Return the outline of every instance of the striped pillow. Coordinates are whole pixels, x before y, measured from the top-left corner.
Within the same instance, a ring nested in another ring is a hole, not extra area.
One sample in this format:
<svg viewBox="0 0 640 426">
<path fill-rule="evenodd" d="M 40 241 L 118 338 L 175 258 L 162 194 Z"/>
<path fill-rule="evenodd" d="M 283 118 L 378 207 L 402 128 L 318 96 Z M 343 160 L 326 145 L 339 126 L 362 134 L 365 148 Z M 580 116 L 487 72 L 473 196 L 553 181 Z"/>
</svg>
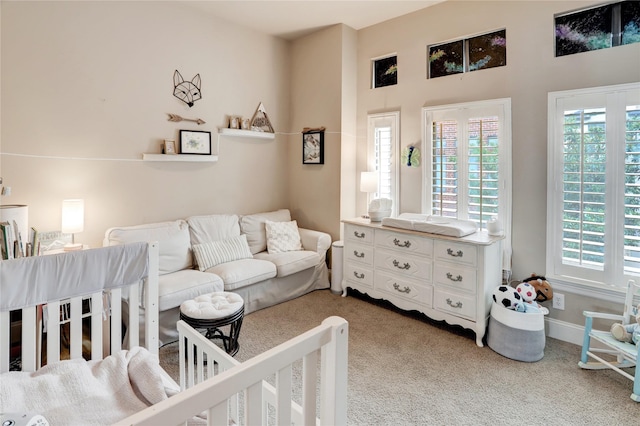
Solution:
<svg viewBox="0 0 640 426">
<path fill-rule="evenodd" d="M 253 257 L 250 251 L 245 234 L 227 239 L 200 244 L 195 244 L 192 248 L 200 271 L 204 271 L 216 265 L 242 259 L 250 259 Z"/>
</svg>

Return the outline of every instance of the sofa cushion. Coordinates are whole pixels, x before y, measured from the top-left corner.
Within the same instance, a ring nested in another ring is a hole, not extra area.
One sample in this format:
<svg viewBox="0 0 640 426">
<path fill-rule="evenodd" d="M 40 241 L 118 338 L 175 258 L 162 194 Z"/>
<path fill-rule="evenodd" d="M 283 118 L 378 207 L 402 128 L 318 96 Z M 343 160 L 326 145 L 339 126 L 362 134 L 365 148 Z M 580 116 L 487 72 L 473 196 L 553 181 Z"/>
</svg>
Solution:
<svg viewBox="0 0 640 426">
<path fill-rule="evenodd" d="M 246 240 L 246 235 L 242 234 L 228 239 L 193 245 L 192 247 L 199 270 L 203 271 L 219 264 L 242 259 L 251 259 L 253 258 Z"/>
<path fill-rule="evenodd" d="M 247 235 L 247 239 L 252 255 L 263 251 L 267 249 L 267 243 L 265 227 L 265 222 L 268 220 L 275 222 L 288 222 L 292 220 L 288 209 L 282 209 L 277 211 L 245 215 L 240 218 L 240 228 L 242 233 Z"/>
<path fill-rule="evenodd" d="M 192 216 L 186 219 L 189 226 L 189 230 L 191 237 L 191 245 L 206 243 L 213 241 L 223 240 L 240 235 L 239 219 L 237 215 L 206 215 L 202 216 Z"/>
<path fill-rule="evenodd" d="M 220 264 L 206 270 L 206 272 L 215 274 L 221 277 L 224 283 L 224 290 L 229 291 L 275 277 L 277 273 L 276 265 L 269 261 L 253 259 L 244 259 Z"/>
<path fill-rule="evenodd" d="M 222 278 L 215 274 L 202 272 L 191 269 L 185 269 L 171 274 L 165 275 L 159 277 L 159 310 L 163 311 L 180 306 L 185 301 L 191 299 L 203 294 L 220 291 L 223 291 L 224 285 Z"/>
<path fill-rule="evenodd" d="M 274 222 L 267 220 L 265 223 L 265 227 L 267 242 L 267 249 L 269 253 L 278 253 L 298 250 L 302 250 L 302 246 L 296 220 L 288 222 Z"/>
<path fill-rule="evenodd" d="M 278 277 L 284 277 L 306 269 L 314 267 L 322 261 L 321 257 L 317 252 L 301 250 L 299 251 L 294 251 L 278 253 L 274 253 L 262 252 L 254 255 L 254 258 L 268 261 L 273 263 L 276 267 Z"/>
<path fill-rule="evenodd" d="M 185 220 L 172 221 L 124 227 L 116 227 L 108 229 L 105 233 L 104 245 L 109 246 L 135 242 L 150 242 L 157 241 L 159 244 L 159 274 L 162 275 L 181 270 L 192 268 L 193 264 L 188 224 Z"/>
</svg>

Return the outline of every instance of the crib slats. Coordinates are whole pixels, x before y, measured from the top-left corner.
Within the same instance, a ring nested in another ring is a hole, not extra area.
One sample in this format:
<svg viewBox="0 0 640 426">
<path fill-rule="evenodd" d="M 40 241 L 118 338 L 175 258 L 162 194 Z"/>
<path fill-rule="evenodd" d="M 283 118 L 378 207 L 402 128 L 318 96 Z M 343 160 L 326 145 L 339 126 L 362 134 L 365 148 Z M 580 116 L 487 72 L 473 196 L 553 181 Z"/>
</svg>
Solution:
<svg viewBox="0 0 640 426">
<path fill-rule="evenodd" d="M 110 344 L 111 353 L 119 352 L 122 348 L 122 332 L 121 328 L 122 320 L 122 309 L 120 301 L 122 297 L 122 290 L 119 288 L 111 290 L 110 317 L 110 335 L 111 337 Z"/>
<path fill-rule="evenodd" d="M 291 365 L 287 365 L 287 366 L 279 370 L 276 375 L 276 386 L 277 390 L 276 401 L 276 424 L 281 425 L 291 425 L 291 408 L 292 386 L 292 372 Z"/>
<path fill-rule="evenodd" d="M 69 303 L 71 312 L 70 315 L 70 358 L 75 359 L 82 358 L 82 298 L 76 297 L 71 299 Z"/>
<path fill-rule="evenodd" d="M 140 283 L 132 286 L 128 289 L 129 304 L 128 302 L 129 312 L 128 318 L 130 317 L 128 331 L 129 338 L 128 347 L 131 348 L 140 345 L 140 340 L 139 335 L 140 329 L 139 325 L 140 311 L 139 307 L 140 305 Z"/>
<path fill-rule="evenodd" d="M 263 390 L 261 382 L 256 382 L 246 389 L 245 418 L 245 424 L 250 425 L 261 425 L 266 423 L 263 418 L 262 399 L 263 401 L 262 392 Z"/>
<path fill-rule="evenodd" d="M 314 351 L 303 357 L 302 378 L 302 393 L 303 424 L 307 425 L 314 424 L 317 417 L 316 408 L 317 391 L 316 388 L 316 376 L 318 357 L 318 351 Z"/>
<path fill-rule="evenodd" d="M 91 311 L 91 317 L 91 359 L 100 359 L 104 357 L 103 348 L 103 334 L 104 322 L 102 321 L 103 309 L 103 293 L 98 292 L 91 295 L 90 301 Z"/>
<path fill-rule="evenodd" d="M 52 301 L 47 304 L 45 309 L 46 315 L 47 333 L 46 337 L 47 349 L 47 364 L 59 361 L 60 357 L 60 301 Z M 25 370 L 28 371 L 35 371 L 33 370 Z M 23 372 L 25 369 L 23 366 Z"/>
<path fill-rule="evenodd" d="M 36 307 L 30 307 L 22 310 L 22 367 L 23 371 L 35 371 L 37 365 L 36 362 L 36 354 L 37 346 L 36 344 L 38 336 L 36 322 Z"/>
<path fill-rule="evenodd" d="M 10 340 L 10 312 L 0 312 L 0 348 L 9 348 L 9 350 L 0 350 L 0 373 L 3 373 L 9 371 L 11 341 Z"/>
</svg>

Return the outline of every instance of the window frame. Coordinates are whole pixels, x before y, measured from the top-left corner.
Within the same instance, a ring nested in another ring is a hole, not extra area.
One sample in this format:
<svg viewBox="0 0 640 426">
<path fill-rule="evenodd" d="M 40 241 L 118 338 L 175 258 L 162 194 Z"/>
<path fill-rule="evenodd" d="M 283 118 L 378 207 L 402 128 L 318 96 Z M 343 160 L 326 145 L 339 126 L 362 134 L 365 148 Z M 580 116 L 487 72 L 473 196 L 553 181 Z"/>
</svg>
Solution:
<svg viewBox="0 0 640 426">
<path fill-rule="evenodd" d="M 628 279 L 638 280 L 638 276 L 624 272 L 624 260 L 620 263 L 615 259 L 624 259 L 624 220 L 625 144 L 616 141 L 625 140 L 626 119 L 621 121 L 620 116 L 626 117 L 626 105 L 640 105 L 640 83 L 625 84 L 555 92 L 548 93 L 547 196 L 546 277 L 551 280 L 577 286 L 577 288 L 612 289 L 624 291 Z M 605 147 L 606 151 L 605 170 L 605 249 L 602 269 L 566 264 L 562 262 L 563 182 L 564 165 L 563 158 L 563 140 L 564 112 L 574 109 L 585 109 L 597 107 L 606 107 Z"/>
<path fill-rule="evenodd" d="M 398 216 L 400 200 L 399 198 L 400 190 L 399 192 L 400 154 L 400 111 L 385 112 L 370 114 L 367 115 L 367 131 L 368 153 L 368 167 L 367 171 L 374 171 L 378 172 L 378 191 L 382 180 L 380 175 L 381 169 L 376 157 L 376 152 L 375 129 L 383 126 L 376 126 L 376 122 L 391 120 L 391 141 L 390 153 L 391 157 L 390 162 L 390 175 L 391 181 L 390 188 L 392 204 L 391 216 Z M 378 192 L 371 197 L 379 197 Z"/>
</svg>

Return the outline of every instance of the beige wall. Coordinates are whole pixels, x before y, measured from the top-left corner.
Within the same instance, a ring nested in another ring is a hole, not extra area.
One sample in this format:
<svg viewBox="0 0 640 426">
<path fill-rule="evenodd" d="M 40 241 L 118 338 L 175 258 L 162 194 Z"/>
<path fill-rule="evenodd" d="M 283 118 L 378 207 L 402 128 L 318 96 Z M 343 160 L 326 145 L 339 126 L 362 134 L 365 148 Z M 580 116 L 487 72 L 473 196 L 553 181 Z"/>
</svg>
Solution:
<svg viewBox="0 0 640 426">
<path fill-rule="evenodd" d="M 173 219 L 199 214 L 235 212 L 246 213 L 288 207 L 289 117 L 289 42 L 217 20 L 176 2 L 2 2 L 2 98 L 0 174 L 12 189 L 11 197 L 2 197 L 2 204 L 29 204 L 29 224 L 43 230 L 59 230 L 61 202 L 66 198 L 85 198 L 86 231 L 77 235 L 77 240 L 98 247 L 107 227 Z M 275 141 L 220 137 L 218 163 L 153 163 L 140 161 L 144 152 L 159 152 L 162 139 L 177 139 L 179 128 L 212 131 L 213 145 L 217 144 L 216 128 L 225 125 L 227 114 L 251 117 L 260 101 L 264 104 L 277 134 Z M 190 108 L 173 96 L 173 72 L 177 68 L 186 80 L 200 72 L 203 98 Z M 167 122 L 167 113 L 206 120 L 206 125 Z"/>
<path fill-rule="evenodd" d="M 512 98 L 513 182 L 513 275 L 515 279 L 524 279 L 534 272 L 545 274 L 546 195 L 547 92 L 639 81 L 640 45 L 636 44 L 556 58 L 554 54 L 553 14 L 600 2 L 587 1 L 495 1 L 448 1 L 433 7 L 358 31 L 358 135 L 366 135 L 366 114 L 391 110 L 401 110 L 401 148 L 421 141 L 421 107 L 507 97 Z M 507 41 L 507 66 L 463 74 L 426 80 L 426 51 L 427 45 L 496 30 L 506 27 Z M 398 53 L 398 85 L 372 90 L 370 86 L 370 59 L 391 52 Z M 418 169 L 402 167 L 400 211 L 421 211 L 421 174 Z M 600 303 L 590 299 L 567 294 L 565 312 L 552 311 L 551 316 L 579 324 L 583 322 L 581 312 Z M 358 165 L 361 171 L 365 165 L 366 140 L 358 138 Z"/>
<path fill-rule="evenodd" d="M 290 205 L 294 216 L 299 217 L 302 225 L 314 229 L 321 229 L 331 234 L 333 240 L 339 240 L 341 212 L 345 209 L 351 217 L 354 213 L 352 192 L 340 187 L 346 179 L 347 188 L 351 185 L 355 174 L 355 65 L 356 32 L 345 25 L 335 25 L 292 42 L 291 55 L 292 70 L 291 87 L 291 128 L 289 157 L 290 169 Z M 324 144 L 324 165 L 302 165 L 302 155 L 301 130 L 306 127 L 314 128 L 325 127 Z"/>
</svg>

